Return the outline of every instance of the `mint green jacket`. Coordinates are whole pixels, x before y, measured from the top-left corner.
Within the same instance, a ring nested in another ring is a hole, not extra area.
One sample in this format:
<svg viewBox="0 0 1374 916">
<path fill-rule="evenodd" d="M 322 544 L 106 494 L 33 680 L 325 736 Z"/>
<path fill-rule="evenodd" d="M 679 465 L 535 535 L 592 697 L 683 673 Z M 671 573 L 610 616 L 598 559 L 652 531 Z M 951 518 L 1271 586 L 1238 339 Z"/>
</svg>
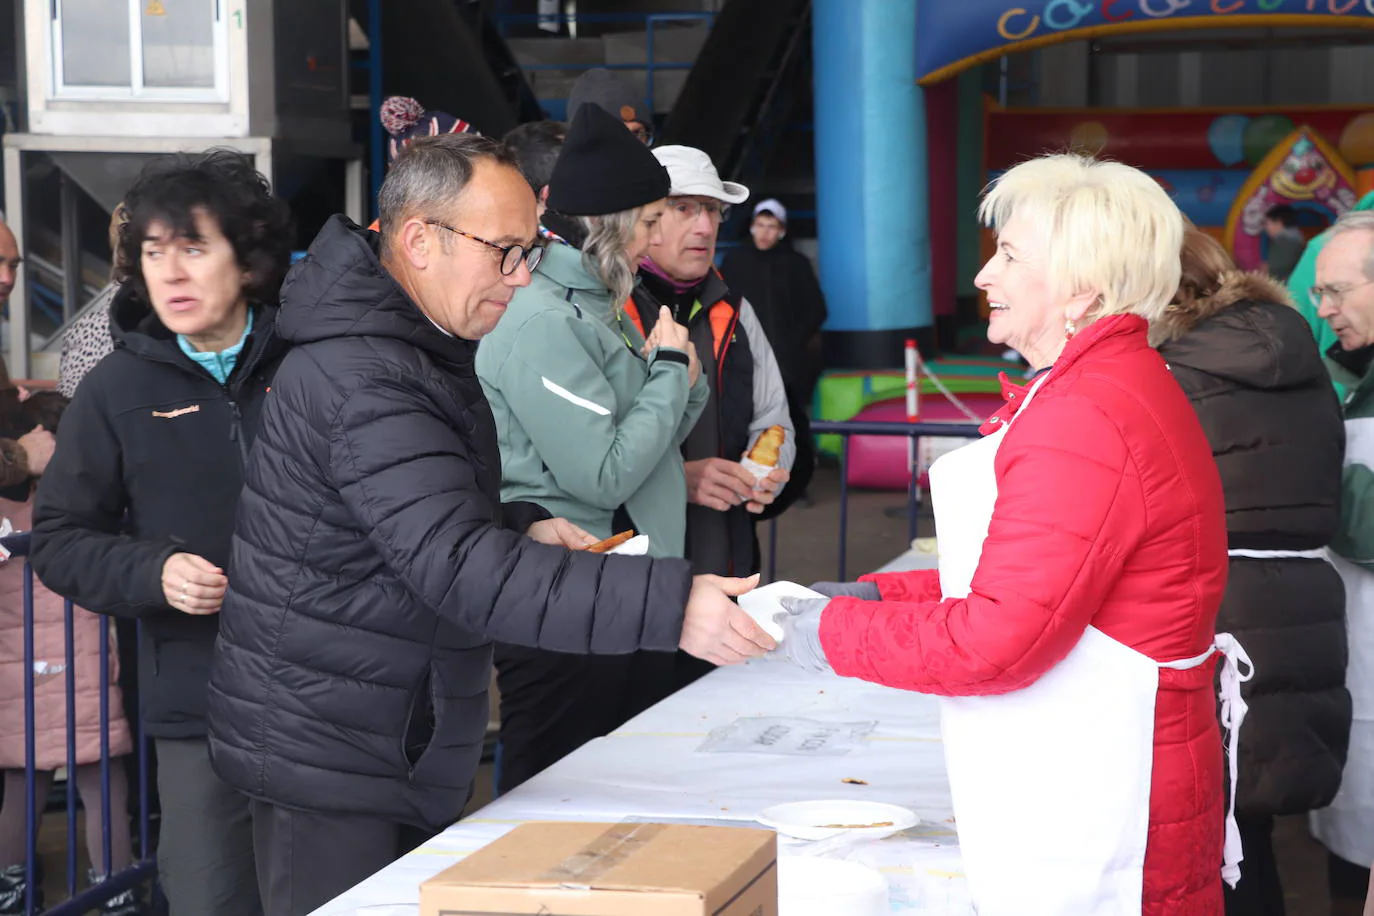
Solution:
<svg viewBox="0 0 1374 916">
<path fill-rule="evenodd" d="M 611 535 L 614 510 L 623 505 L 639 532 L 650 537 L 650 555 L 680 557 L 684 553 L 687 493 L 680 446 L 708 403 L 708 384 L 704 376 L 689 387 L 688 368 L 676 351 L 653 351 L 647 360 L 639 354 L 645 342 L 631 321 L 619 319 L 620 303 L 612 303 L 609 291 L 583 267 L 580 251 L 563 244 L 552 244 L 528 287 L 518 291 L 496 329 L 482 340 L 475 364 L 495 417 L 502 461 L 502 501 L 531 501 L 603 538 Z"/>
</svg>

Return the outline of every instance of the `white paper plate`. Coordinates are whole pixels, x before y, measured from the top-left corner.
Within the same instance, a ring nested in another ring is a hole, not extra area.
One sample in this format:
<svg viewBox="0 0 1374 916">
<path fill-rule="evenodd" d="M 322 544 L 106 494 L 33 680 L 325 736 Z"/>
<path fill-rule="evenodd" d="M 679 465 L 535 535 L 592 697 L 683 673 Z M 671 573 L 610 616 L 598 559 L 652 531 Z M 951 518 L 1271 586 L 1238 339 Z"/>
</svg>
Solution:
<svg viewBox="0 0 1374 916">
<path fill-rule="evenodd" d="M 913 827 L 920 821 L 911 809 L 885 803 L 847 800 L 821 800 L 789 803 L 772 806 L 760 812 L 756 820 L 786 836 L 807 840 L 823 840 L 842 833 L 850 833 L 865 839 L 879 839 Z"/>
<path fill-rule="evenodd" d="M 780 600 L 785 597 L 812 598 L 825 598 L 822 594 L 811 589 L 792 582 L 781 581 L 757 588 L 739 597 L 739 606 L 775 640 L 781 640 L 783 636 L 782 627 L 773 621 L 774 615 L 783 611 Z"/>
<path fill-rule="evenodd" d="M 607 555 L 616 555 L 639 556 L 647 554 L 649 548 L 650 540 L 647 535 L 637 535 L 611 550 L 607 551 Z"/>
<path fill-rule="evenodd" d="M 886 916 L 890 911 L 888 884 L 883 875 L 875 869 L 855 862 L 821 858 L 779 856 L 778 864 L 779 916 Z"/>
</svg>

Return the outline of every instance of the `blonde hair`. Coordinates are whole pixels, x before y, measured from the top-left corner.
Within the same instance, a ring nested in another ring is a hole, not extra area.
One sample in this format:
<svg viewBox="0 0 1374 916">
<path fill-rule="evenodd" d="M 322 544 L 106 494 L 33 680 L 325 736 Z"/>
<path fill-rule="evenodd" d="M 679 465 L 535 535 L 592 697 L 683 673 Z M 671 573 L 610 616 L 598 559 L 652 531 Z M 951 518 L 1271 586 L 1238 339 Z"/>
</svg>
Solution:
<svg viewBox="0 0 1374 916">
<path fill-rule="evenodd" d="M 1064 298 L 1090 290 L 1098 292 L 1099 300 L 1079 325 L 1112 314 L 1136 314 L 1152 322 L 1160 317 L 1178 289 L 1184 224 L 1180 211 L 1157 181 L 1136 168 L 1079 154 L 1051 154 L 1018 164 L 994 181 L 987 190 L 978 210 L 979 221 L 999 231 L 1016 215 L 1032 221 L 1044 232 L 1046 277 L 1053 294 Z"/>
<path fill-rule="evenodd" d="M 638 265 L 631 262 L 625 250 L 633 240 L 643 207 L 602 215 L 575 217 L 586 233 L 586 238 L 581 247 L 583 265 L 589 273 L 605 285 L 617 307 L 628 299 L 634 287 Z"/>
</svg>

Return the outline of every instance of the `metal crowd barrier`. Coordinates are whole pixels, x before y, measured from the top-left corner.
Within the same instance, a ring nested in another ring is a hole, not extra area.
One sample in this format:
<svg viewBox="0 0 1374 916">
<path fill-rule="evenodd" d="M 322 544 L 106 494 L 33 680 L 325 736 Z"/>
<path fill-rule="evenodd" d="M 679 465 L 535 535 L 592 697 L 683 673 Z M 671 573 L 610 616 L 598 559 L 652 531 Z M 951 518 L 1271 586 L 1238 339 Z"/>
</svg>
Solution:
<svg viewBox="0 0 1374 916">
<path fill-rule="evenodd" d="M 100 906 L 122 892 L 146 882 L 155 876 L 156 867 L 149 841 L 149 740 L 144 732 L 141 714 L 132 723 L 138 773 L 139 803 L 137 860 L 127 869 L 111 875 L 112 813 L 110 807 L 110 721 L 109 698 L 110 676 L 110 622 L 100 628 L 99 646 L 100 692 L 99 696 L 101 795 L 99 807 L 86 800 L 86 818 L 99 814 L 102 831 L 103 862 L 90 864 L 106 879 L 78 894 L 78 844 L 84 842 L 77 832 L 77 812 L 75 724 L 76 720 L 74 609 L 71 600 L 64 601 L 66 716 L 66 833 L 66 888 L 69 899 L 40 911 L 49 916 L 75 916 Z M 28 559 L 30 534 L 18 533 L 0 539 L 0 544 L 12 554 L 9 562 L 23 562 L 23 589 L 26 854 L 26 916 L 35 916 L 38 875 L 37 834 L 46 799 L 36 799 L 34 592 L 34 577 Z M 137 641 L 142 644 L 142 624 L 136 623 Z"/>
<path fill-rule="evenodd" d="M 847 581 L 847 546 L 849 493 L 848 472 L 850 441 L 853 435 L 902 436 L 912 440 L 913 454 L 919 447 L 919 440 L 924 436 L 938 437 L 976 438 L 980 436 L 979 426 L 972 423 L 860 421 L 812 421 L 811 432 L 816 436 L 828 434 L 841 436 L 840 475 L 840 507 L 837 581 Z M 912 468 L 907 493 L 908 544 L 918 536 L 919 482 L 916 468 Z M 766 567 L 766 582 L 773 582 L 776 578 L 778 533 L 778 519 L 770 520 L 768 557 Z"/>
</svg>

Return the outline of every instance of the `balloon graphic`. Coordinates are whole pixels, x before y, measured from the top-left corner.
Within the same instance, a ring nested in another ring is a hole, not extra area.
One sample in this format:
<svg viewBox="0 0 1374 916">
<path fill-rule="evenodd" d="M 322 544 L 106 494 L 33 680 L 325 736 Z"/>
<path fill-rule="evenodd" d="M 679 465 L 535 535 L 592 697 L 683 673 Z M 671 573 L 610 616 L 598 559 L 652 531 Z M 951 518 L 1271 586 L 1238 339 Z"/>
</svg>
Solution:
<svg viewBox="0 0 1374 916">
<path fill-rule="evenodd" d="M 1266 114 L 1253 119 L 1243 130 L 1244 159 L 1251 165 L 1256 165 L 1282 140 L 1294 130 L 1293 122 L 1285 116 L 1276 114 Z"/>
<path fill-rule="evenodd" d="M 1100 122 L 1096 121 L 1089 121 L 1078 124 L 1072 131 L 1069 139 L 1070 147 L 1074 150 L 1092 155 L 1098 155 L 1106 145 L 1109 137 L 1106 127 Z"/>
<path fill-rule="evenodd" d="M 1245 149 L 1243 143 L 1244 132 L 1250 120 L 1247 116 L 1239 114 L 1226 114 L 1214 119 L 1208 129 L 1208 140 L 1211 151 L 1220 163 L 1226 166 L 1233 166 L 1245 160 Z"/>
<path fill-rule="evenodd" d="M 1339 140 L 1338 151 L 1347 162 L 1357 167 L 1374 163 L 1374 113 L 1364 113 L 1351 120 L 1344 129 Z"/>
</svg>

